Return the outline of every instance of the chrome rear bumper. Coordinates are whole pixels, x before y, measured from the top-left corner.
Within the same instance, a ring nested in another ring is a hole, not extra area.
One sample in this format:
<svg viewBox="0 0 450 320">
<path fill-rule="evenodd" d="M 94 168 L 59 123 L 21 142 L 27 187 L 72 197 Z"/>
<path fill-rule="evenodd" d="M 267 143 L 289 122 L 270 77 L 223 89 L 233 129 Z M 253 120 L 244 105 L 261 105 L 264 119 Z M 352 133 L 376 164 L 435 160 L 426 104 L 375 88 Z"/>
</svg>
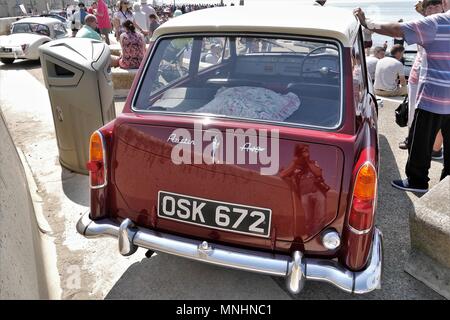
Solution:
<svg viewBox="0 0 450 320">
<path fill-rule="evenodd" d="M 153 250 L 225 267 L 255 272 L 275 276 L 286 277 L 287 287 L 290 292 L 295 294 L 301 291 L 306 280 L 324 281 L 332 284 L 344 291 L 351 293 L 363 294 L 380 288 L 382 268 L 382 233 L 375 227 L 369 264 L 363 271 L 354 272 L 347 269 L 334 260 L 307 258 L 299 251 L 295 251 L 292 256 L 240 249 L 211 243 L 198 241 L 143 228 L 135 228 L 131 220 L 125 219 L 120 225 L 108 219 L 92 221 L 87 213 L 80 218 L 77 224 L 77 231 L 88 238 L 103 236 L 110 236 L 118 239 L 120 253 L 125 256 L 133 254 L 138 247 Z"/>
</svg>

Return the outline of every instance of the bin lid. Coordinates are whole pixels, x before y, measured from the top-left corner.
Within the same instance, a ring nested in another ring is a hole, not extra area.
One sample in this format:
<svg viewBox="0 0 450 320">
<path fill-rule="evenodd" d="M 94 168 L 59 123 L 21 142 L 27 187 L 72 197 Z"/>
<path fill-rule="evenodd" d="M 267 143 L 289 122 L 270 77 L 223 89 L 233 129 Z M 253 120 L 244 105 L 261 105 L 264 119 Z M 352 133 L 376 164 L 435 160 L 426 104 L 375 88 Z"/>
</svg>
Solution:
<svg viewBox="0 0 450 320">
<path fill-rule="evenodd" d="M 97 40 L 85 38 L 65 38 L 58 40 L 52 41 L 45 44 L 40 47 L 41 52 L 49 55 L 71 65 L 84 67 L 92 70 L 92 63 L 98 61 L 102 54 L 109 54 L 109 50 L 106 49 L 106 44 Z"/>
</svg>

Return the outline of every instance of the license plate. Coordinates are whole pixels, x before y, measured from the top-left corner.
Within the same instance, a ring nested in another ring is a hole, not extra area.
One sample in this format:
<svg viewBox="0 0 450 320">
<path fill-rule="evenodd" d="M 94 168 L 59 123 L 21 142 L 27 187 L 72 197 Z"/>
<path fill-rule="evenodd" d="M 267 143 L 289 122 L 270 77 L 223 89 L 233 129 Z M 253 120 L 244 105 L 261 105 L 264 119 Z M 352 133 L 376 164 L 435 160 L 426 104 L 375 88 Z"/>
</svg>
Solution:
<svg viewBox="0 0 450 320">
<path fill-rule="evenodd" d="M 271 219 L 271 209 L 248 206 L 244 205 L 188 196 L 164 191 L 158 191 L 158 217 L 215 229 L 261 237 L 268 237 L 270 233 Z"/>
<path fill-rule="evenodd" d="M 0 51 L 3 52 L 12 52 L 12 50 L 13 49 L 9 48 L 0 47 Z"/>
</svg>

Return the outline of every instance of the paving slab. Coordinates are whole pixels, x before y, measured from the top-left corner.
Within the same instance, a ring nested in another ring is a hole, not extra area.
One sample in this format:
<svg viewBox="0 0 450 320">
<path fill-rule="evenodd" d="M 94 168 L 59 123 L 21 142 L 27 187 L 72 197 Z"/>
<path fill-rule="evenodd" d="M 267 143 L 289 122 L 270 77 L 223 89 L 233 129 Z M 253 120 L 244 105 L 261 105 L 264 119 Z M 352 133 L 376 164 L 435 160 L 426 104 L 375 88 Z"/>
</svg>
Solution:
<svg viewBox="0 0 450 320">
<path fill-rule="evenodd" d="M 426 194 L 421 198 L 415 201 L 415 210 L 410 212 L 411 254 L 405 268 L 407 272 L 427 285 L 448 299 L 450 299 L 450 178 L 449 176 L 435 186 Z"/>
</svg>

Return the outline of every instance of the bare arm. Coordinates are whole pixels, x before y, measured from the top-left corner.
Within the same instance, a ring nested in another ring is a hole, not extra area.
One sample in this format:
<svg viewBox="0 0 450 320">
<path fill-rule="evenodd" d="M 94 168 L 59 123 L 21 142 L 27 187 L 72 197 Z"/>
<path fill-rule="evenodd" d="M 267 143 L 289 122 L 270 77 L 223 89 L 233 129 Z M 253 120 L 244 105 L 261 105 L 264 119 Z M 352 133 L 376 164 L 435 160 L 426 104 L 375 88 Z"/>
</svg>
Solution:
<svg viewBox="0 0 450 320">
<path fill-rule="evenodd" d="M 354 14 L 359 20 L 362 25 L 368 29 L 376 33 L 383 35 L 399 38 L 403 38 L 404 34 L 400 24 L 398 23 L 390 23 L 378 24 L 369 22 L 361 8 L 354 9 Z"/>
<path fill-rule="evenodd" d="M 406 79 L 404 75 L 400 75 L 399 78 L 401 87 L 402 86 L 406 86 L 407 84 L 407 83 Z"/>
</svg>

